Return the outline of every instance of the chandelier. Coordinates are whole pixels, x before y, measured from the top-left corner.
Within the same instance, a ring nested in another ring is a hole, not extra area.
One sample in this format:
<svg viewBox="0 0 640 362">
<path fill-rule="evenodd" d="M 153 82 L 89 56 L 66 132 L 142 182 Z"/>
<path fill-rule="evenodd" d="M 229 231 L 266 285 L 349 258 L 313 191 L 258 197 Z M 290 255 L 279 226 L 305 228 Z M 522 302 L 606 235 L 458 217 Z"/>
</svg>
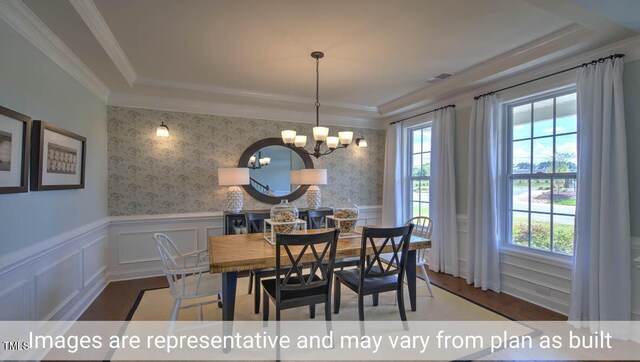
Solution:
<svg viewBox="0 0 640 362">
<path fill-rule="evenodd" d="M 256 158 L 255 154 L 250 157 L 248 164 L 248 168 L 253 169 L 259 169 L 270 164 L 271 158 L 269 157 L 264 157 L 264 159 L 261 155 L 261 151 L 259 151 Z"/>
<path fill-rule="evenodd" d="M 285 130 L 281 132 L 282 139 L 285 145 L 290 148 L 296 148 L 316 158 L 329 154 L 339 148 L 346 148 L 351 142 L 353 138 L 353 132 L 349 131 L 338 132 L 338 137 L 334 136 L 329 136 L 329 128 L 319 126 L 319 110 L 320 106 L 319 99 L 319 60 L 324 57 L 324 53 L 317 51 L 313 51 L 310 56 L 316 60 L 316 100 L 315 104 L 316 110 L 316 125 L 313 129 L 313 137 L 316 143 L 312 153 L 304 149 L 308 137 L 304 135 L 297 135 L 295 130 Z M 327 149 L 322 152 L 321 145 L 326 142 Z"/>
</svg>

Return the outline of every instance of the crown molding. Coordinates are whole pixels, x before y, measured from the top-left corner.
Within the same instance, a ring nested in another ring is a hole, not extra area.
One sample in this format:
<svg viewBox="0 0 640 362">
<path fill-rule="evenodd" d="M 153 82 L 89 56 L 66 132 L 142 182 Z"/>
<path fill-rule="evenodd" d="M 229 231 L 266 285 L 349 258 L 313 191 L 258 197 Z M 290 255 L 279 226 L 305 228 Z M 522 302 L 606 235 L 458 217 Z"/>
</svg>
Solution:
<svg viewBox="0 0 640 362">
<path fill-rule="evenodd" d="M 16 0 L 0 0 L 0 17 L 14 29 L 65 71 L 101 100 L 106 103 L 110 92 L 109 88 L 53 33 L 22 1 Z"/>
<path fill-rule="evenodd" d="M 268 120 L 315 124 L 315 112 L 309 112 L 267 107 L 243 104 L 234 104 L 166 97 L 141 95 L 124 93 L 110 93 L 108 101 L 108 105 L 127 107 L 202 114 Z M 379 129 L 386 129 L 386 124 L 377 119 L 347 117 L 324 112 L 321 116 L 323 125 L 348 126 L 356 128 Z"/>
<path fill-rule="evenodd" d="M 543 62 L 544 58 L 552 54 L 565 51 L 569 48 L 587 40 L 594 35 L 593 31 L 577 24 L 573 24 L 550 34 L 464 70 L 434 84 L 420 89 L 380 105 L 378 107 L 381 115 L 391 117 L 414 110 L 429 103 L 428 99 L 435 94 L 441 94 L 454 91 L 462 87 L 468 86 L 501 73 L 526 65 L 529 67 L 534 66 L 536 61 Z"/>
<path fill-rule="evenodd" d="M 138 76 L 129 61 L 126 55 L 111 31 L 108 25 L 93 1 L 94 0 L 69 0 L 71 4 L 75 9 L 101 45 L 130 86 L 134 86 L 133 85 Z"/>
<path fill-rule="evenodd" d="M 245 101 L 248 99 L 265 103 L 284 103 L 307 104 L 315 104 L 315 99 L 311 98 L 273 93 L 223 87 L 217 86 L 166 80 L 151 78 L 138 78 L 135 82 L 136 85 L 141 85 L 157 87 L 169 89 L 176 89 L 208 93 L 226 96 L 234 98 L 238 101 Z M 378 109 L 376 106 L 370 106 L 338 102 L 324 101 L 321 105 L 352 111 L 370 112 L 372 116 L 379 116 Z"/>
<path fill-rule="evenodd" d="M 640 60 L 640 34 L 620 41 L 592 50 L 559 60 L 549 62 L 534 69 L 522 71 L 515 75 L 483 86 L 460 92 L 452 96 L 444 97 L 415 109 L 384 118 L 382 122 L 386 123 L 419 114 L 428 110 L 449 104 L 456 104 L 458 110 L 472 105 L 474 96 L 485 93 L 546 75 L 606 56 L 617 53 L 625 54 L 624 63 Z M 563 74 L 523 86 L 520 91 L 532 94 L 552 88 L 566 86 L 571 73 Z M 507 93 L 518 92 L 514 90 Z"/>
</svg>

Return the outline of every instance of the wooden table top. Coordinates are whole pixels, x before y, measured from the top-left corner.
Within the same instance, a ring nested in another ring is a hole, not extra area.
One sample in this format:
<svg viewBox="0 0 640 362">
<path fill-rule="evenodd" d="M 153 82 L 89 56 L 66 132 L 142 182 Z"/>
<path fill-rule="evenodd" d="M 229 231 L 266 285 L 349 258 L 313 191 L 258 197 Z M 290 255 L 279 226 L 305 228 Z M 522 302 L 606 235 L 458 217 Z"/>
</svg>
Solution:
<svg viewBox="0 0 640 362">
<path fill-rule="evenodd" d="M 242 271 L 275 267 L 276 247 L 265 240 L 262 233 L 252 234 L 209 236 L 210 269 L 211 273 Z M 361 241 L 360 237 L 340 238 L 337 245 L 336 258 L 356 257 L 360 255 Z M 431 248 L 431 241 L 417 236 L 412 236 L 409 250 Z M 313 253 L 309 249 L 302 261 L 309 262 L 314 261 Z M 333 229 L 317 229 L 305 231 L 299 231 L 299 233 L 313 233 L 324 232 Z M 392 252 L 391 245 L 389 244 L 385 247 L 384 252 Z M 379 239 L 375 245 L 379 246 L 383 243 L 383 239 Z M 373 250 L 369 246 L 368 253 L 373 254 Z M 281 260 L 289 260 L 286 256 Z"/>
</svg>

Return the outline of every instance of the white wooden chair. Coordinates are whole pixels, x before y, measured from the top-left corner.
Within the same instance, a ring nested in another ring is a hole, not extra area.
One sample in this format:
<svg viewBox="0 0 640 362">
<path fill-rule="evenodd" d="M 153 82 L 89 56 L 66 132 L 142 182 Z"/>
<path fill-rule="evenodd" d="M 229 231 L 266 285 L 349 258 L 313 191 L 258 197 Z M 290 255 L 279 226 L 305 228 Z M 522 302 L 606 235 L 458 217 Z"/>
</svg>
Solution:
<svg viewBox="0 0 640 362">
<path fill-rule="evenodd" d="M 199 307 L 199 320 L 203 319 L 202 306 L 213 303 L 221 302 L 222 288 L 222 280 L 220 274 L 209 274 L 209 259 L 208 250 L 199 250 L 184 254 L 181 253 L 171 238 L 164 234 L 160 233 L 155 233 L 154 238 L 161 257 L 163 270 L 168 280 L 170 288 L 170 292 L 174 298 L 174 303 L 171 316 L 171 320 L 177 320 L 180 309 Z M 181 306 L 181 302 L 185 300 L 202 298 L 216 295 L 216 299 L 200 302 L 185 306 Z"/>
<path fill-rule="evenodd" d="M 431 239 L 432 230 L 433 226 L 430 218 L 422 216 L 423 217 L 415 217 L 407 221 L 405 225 L 412 223 L 415 225 L 412 234 L 413 235 L 427 239 Z M 424 280 L 429 291 L 430 296 L 433 297 L 430 280 L 427 271 L 427 264 L 426 257 L 427 249 L 418 249 L 416 253 L 416 265 L 419 274 Z M 385 254 L 380 258 L 385 262 L 390 262 L 390 258 L 386 256 L 390 254 Z"/>
</svg>

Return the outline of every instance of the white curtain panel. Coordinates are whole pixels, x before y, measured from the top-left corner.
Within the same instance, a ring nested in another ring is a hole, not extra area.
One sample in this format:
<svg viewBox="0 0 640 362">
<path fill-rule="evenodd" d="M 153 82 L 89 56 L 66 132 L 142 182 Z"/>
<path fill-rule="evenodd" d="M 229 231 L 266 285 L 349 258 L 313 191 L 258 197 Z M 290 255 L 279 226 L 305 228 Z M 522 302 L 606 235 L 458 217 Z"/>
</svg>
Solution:
<svg viewBox="0 0 640 362">
<path fill-rule="evenodd" d="M 610 60 L 584 67 L 578 71 L 577 86 L 578 120 L 578 157 L 576 225 L 576 236 L 569 321 L 612 321 L 629 320 L 631 316 L 631 274 L 630 225 L 625 125 L 623 99 L 623 59 Z M 587 323 L 580 323 L 584 326 L 598 327 Z"/>
<path fill-rule="evenodd" d="M 383 185 L 382 216 L 382 225 L 385 227 L 391 227 L 403 225 L 404 220 L 402 182 L 402 129 L 400 123 L 389 125 L 386 134 Z"/>
<path fill-rule="evenodd" d="M 454 149 L 455 127 L 455 108 L 449 107 L 435 112 L 432 125 L 431 142 L 431 174 L 429 194 L 430 206 L 430 217 L 433 223 L 432 244 L 429 267 L 435 271 L 459 276 L 457 228 L 455 186 L 455 170 Z"/>
<path fill-rule="evenodd" d="M 500 291 L 499 248 L 504 233 L 501 221 L 504 217 L 504 171 L 502 165 L 503 155 L 504 133 L 500 122 L 498 102 L 495 94 L 479 98 L 474 103 L 470 120 L 469 153 L 468 216 L 467 282 L 485 290 Z"/>
</svg>

